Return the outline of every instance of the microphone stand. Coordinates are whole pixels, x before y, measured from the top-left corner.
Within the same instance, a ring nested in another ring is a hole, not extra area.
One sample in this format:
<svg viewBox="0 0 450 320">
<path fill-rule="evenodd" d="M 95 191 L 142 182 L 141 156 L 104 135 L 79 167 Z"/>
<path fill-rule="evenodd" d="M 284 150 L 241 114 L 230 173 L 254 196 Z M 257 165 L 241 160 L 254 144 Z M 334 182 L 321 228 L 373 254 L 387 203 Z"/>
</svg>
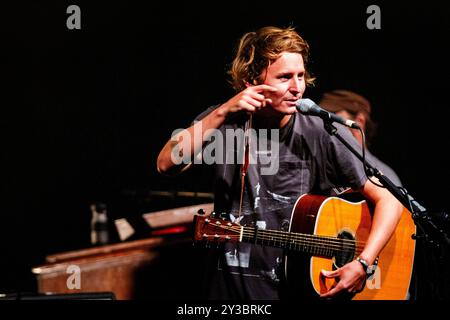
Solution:
<svg viewBox="0 0 450 320">
<path fill-rule="evenodd" d="M 421 205 L 408 193 L 406 189 L 397 187 L 391 180 L 370 164 L 366 162 L 367 174 L 370 176 L 375 176 L 383 186 L 409 210 L 416 226 L 422 235 L 411 235 L 414 240 L 421 240 L 426 245 L 436 250 L 442 249 L 439 254 L 439 259 L 443 260 L 443 254 L 449 254 L 445 248 L 450 248 L 450 240 L 448 234 L 444 231 L 444 227 L 439 227 L 433 220 L 432 216 L 440 218 L 443 223 L 447 225 L 447 229 L 450 222 L 449 215 L 444 212 L 438 213 L 429 213 L 427 209 Z M 352 152 L 357 158 L 363 162 L 363 157 L 337 132 L 337 128 L 332 125 L 332 120 L 325 117 L 321 117 L 323 121 L 325 130 L 332 136 L 334 136 Z M 437 288 L 439 281 L 435 279 L 433 288 Z M 431 272 L 428 276 L 437 276 L 438 272 Z M 430 263 L 431 259 L 427 259 L 426 263 Z M 429 255 L 431 251 L 426 250 Z M 427 273 L 430 273 L 429 269 Z"/>
</svg>

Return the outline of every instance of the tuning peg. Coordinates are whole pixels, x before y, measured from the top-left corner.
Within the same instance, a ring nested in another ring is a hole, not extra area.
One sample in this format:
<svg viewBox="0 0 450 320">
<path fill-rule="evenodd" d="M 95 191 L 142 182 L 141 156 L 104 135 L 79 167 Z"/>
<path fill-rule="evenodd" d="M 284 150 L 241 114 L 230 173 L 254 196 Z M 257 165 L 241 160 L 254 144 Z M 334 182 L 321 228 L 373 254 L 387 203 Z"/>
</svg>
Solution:
<svg viewBox="0 0 450 320">
<path fill-rule="evenodd" d="M 196 212 L 200 215 L 205 215 L 205 213 L 204 209 L 200 208 L 202 209 L 200 209 Z"/>
<path fill-rule="evenodd" d="M 211 213 L 211 217 L 213 218 L 216 218 L 216 214 L 217 215 L 214 211 Z"/>
<path fill-rule="evenodd" d="M 220 215 L 221 219 L 226 220 L 228 218 L 228 214 L 226 212 L 222 212 Z"/>
</svg>

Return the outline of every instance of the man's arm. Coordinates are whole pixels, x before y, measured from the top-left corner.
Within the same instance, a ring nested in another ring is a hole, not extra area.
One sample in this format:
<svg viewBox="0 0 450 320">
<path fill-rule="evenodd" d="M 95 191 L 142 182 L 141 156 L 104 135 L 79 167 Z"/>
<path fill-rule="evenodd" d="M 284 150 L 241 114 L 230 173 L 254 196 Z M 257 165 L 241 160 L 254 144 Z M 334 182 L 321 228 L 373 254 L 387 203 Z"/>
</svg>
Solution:
<svg viewBox="0 0 450 320">
<path fill-rule="evenodd" d="M 360 256 L 370 264 L 374 264 L 373 263 L 394 232 L 397 225 L 400 220 L 403 208 L 402 204 L 385 188 L 381 188 L 368 181 L 367 180 L 361 192 L 368 200 L 375 204 L 375 208 L 373 217 L 371 231 L 367 240 L 366 246 Z M 377 178 L 371 178 L 378 182 Z"/>
<path fill-rule="evenodd" d="M 203 119 L 197 122 L 190 127 L 181 131 L 170 139 L 161 150 L 157 159 L 157 170 L 162 174 L 171 175 L 175 175 L 184 171 L 190 167 L 190 163 L 185 161 L 181 163 L 174 163 L 174 157 L 178 158 L 191 159 L 201 151 L 204 139 L 209 137 L 204 133 L 209 129 L 217 128 L 225 121 L 225 114 L 223 108 L 220 107 L 214 110 Z"/>
<path fill-rule="evenodd" d="M 261 108 L 266 106 L 266 103 L 272 103 L 271 99 L 266 99 L 263 93 L 267 91 L 273 92 L 278 90 L 276 88 L 266 85 L 259 85 L 255 86 L 251 86 L 242 91 L 213 111 L 200 121 L 188 128 L 183 130 L 169 140 L 161 150 L 157 160 L 157 168 L 158 172 L 168 175 L 175 175 L 187 169 L 191 165 L 185 161 L 181 163 L 172 161 L 177 158 L 191 159 L 202 150 L 203 142 L 209 138 L 208 133 L 212 133 L 210 129 L 215 129 L 220 127 L 224 122 L 228 115 L 241 111 L 253 113 Z"/>
<path fill-rule="evenodd" d="M 368 180 L 360 191 L 365 197 L 375 205 L 371 229 L 366 245 L 360 255 L 361 258 L 367 261 L 369 265 L 372 265 L 376 258 L 387 243 L 392 235 L 401 217 L 403 206 L 387 189 L 378 187 Z M 339 281 L 335 288 L 320 296 L 323 298 L 329 298 L 334 296 L 342 290 L 352 293 L 360 292 L 364 287 L 366 279 L 366 275 L 362 265 L 355 260 L 332 272 L 327 271 L 321 272 L 326 278 L 337 278 Z M 378 181 L 374 177 L 373 180 Z"/>
</svg>

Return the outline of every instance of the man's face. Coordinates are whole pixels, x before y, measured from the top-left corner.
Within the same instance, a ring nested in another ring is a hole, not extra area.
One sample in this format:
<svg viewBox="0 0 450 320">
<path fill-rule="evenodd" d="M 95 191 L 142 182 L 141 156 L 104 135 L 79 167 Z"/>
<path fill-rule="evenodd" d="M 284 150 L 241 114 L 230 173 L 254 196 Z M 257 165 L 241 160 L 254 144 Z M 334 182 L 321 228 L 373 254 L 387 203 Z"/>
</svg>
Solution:
<svg viewBox="0 0 450 320">
<path fill-rule="evenodd" d="M 295 102 L 302 97 L 305 90 L 305 71 L 303 59 L 301 54 L 289 52 L 283 52 L 278 59 L 265 70 L 262 75 L 263 83 L 274 87 L 278 89 L 278 91 L 274 93 L 270 92 L 264 95 L 272 100 L 271 108 L 282 114 L 292 114 L 296 112 Z"/>
</svg>

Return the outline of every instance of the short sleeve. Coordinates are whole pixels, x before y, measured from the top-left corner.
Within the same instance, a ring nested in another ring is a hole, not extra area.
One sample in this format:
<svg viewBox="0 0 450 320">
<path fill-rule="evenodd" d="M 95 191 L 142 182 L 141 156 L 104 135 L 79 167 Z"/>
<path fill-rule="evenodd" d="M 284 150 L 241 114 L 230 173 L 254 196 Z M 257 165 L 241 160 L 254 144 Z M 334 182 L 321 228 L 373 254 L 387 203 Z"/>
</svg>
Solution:
<svg viewBox="0 0 450 320">
<path fill-rule="evenodd" d="M 327 146 L 326 155 L 322 172 L 323 176 L 321 180 L 321 189 L 324 190 L 337 187 L 349 187 L 355 190 L 361 189 L 368 180 L 364 171 L 363 164 L 345 145 L 334 136 L 331 136 L 327 133 L 325 131 L 322 137 L 323 141 Z M 361 147 L 348 129 L 342 125 L 336 124 L 338 131 L 336 132 L 357 151 L 361 154 L 362 150 Z"/>
<path fill-rule="evenodd" d="M 209 114 L 220 106 L 220 104 L 215 105 L 211 106 L 195 117 L 191 124 L 192 125 L 196 122 L 201 120 L 207 116 Z"/>
</svg>

